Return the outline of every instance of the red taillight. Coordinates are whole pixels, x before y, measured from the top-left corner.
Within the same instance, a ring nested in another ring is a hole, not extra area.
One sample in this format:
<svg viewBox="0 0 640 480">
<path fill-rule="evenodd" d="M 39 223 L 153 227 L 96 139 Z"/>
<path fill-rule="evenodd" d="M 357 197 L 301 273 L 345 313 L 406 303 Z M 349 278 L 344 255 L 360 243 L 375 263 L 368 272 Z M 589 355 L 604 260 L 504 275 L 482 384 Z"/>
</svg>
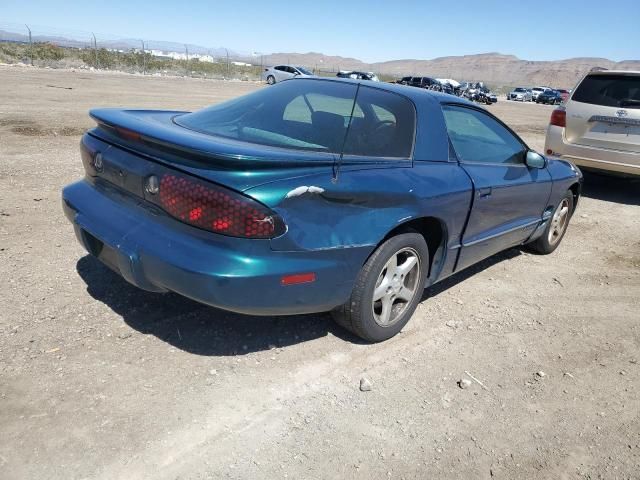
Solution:
<svg viewBox="0 0 640 480">
<path fill-rule="evenodd" d="M 231 236 L 250 238 L 272 238 L 284 232 L 284 225 L 280 217 L 263 205 L 249 198 L 220 186 L 207 184 L 203 182 L 186 177 L 170 174 L 166 174 L 161 177 L 158 197 L 160 206 L 171 215 L 182 222 L 207 230 Z"/>
<path fill-rule="evenodd" d="M 554 109 L 551 115 L 550 121 L 550 125 L 561 127 L 566 127 L 566 111 L 563 109 Z"/>
</svg>

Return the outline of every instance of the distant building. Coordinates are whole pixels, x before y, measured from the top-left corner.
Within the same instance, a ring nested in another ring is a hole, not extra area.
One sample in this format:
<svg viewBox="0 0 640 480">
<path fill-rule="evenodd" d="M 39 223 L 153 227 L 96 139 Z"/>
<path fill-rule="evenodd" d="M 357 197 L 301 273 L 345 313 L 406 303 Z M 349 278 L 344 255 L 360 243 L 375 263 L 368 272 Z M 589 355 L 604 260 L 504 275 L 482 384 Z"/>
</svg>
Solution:
<svg viewBox="0 0 640 480">
<path fill-rule="evenodd" d="M 151 54 L 152 56 L 164 59 L 185 60 L 193 60 L 211 63 L 216 62 L 213 56 L 206 54 L 189 54 L 188 57 L 186 52 L 164 51 L 162 50 L 152 49 L 147 51 L 145 52 Z"/>
</svg>

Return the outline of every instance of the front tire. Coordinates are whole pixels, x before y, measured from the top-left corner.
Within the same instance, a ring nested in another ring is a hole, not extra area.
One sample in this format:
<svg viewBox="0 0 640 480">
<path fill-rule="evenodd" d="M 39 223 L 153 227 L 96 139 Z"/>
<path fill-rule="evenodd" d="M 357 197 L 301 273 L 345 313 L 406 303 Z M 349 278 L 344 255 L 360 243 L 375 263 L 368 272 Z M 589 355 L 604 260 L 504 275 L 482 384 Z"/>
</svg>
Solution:
<svg viewBox="0 0 640 480">
<path fill-rule="evenodd" d="M 428 271 L 429 253 L 424 237 L 420 234 L 411 232 L 397 235 L 387 240 L 376 249 L 361 269 L 348 302 L 332 312 L 335 321 L 340 325 L 366 341 L 373 342 L 380 342 L 393 337 L 404 327 L 413 314 L 422 296 Z"/>
<path fill-rule="evenodd" d="M 554 211 L 543 234 L 536 240 L 529 244 L 532 250 L 541 254 L 550 254 L 558 247 L 565 234 L 571 217 L 573 213 L 574 201 L 572 191 L 567 191 Z"/>
<path fill-rule="evenodd" d="M 267 83 L 270 85 L 272 85 L 276 83 L 275 78 L 273 75 L 269 75 L 267 78 Z"/>
</svg>

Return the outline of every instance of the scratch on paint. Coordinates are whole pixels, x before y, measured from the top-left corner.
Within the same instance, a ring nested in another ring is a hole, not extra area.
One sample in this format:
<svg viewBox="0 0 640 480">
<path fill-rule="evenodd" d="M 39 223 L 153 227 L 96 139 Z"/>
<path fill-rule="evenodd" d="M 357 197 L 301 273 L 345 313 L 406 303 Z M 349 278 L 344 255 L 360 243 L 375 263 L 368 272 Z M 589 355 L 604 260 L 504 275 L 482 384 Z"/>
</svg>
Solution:
<svg viewBox="0 0 640 480">
<path fill-rule="evenodd" d="M 303 195 L 304 193 L 320 194 L 324 192 L 324 189 L 319 187 L 313 186 L 300 186 L 290 191 L 286 194 L 285 198 L 291 198 Z"/>
</svg>

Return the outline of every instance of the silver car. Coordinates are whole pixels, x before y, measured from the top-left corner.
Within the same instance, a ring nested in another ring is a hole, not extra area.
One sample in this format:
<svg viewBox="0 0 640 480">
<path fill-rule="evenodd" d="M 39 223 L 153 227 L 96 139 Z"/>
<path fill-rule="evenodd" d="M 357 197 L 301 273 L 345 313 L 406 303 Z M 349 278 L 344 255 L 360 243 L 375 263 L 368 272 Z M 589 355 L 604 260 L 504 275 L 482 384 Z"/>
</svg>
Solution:
<svg viewBox="0 0 640 480">
<path fill-rule="evenodd" d="M 517 87 L 507 95 L 507 100 L 521 101 L 523 102 L 532 101 L 532 94 L 531 90 L 524 87 Z"/>
<path fill-rule="evenodd" d="M 553 111 L 547 131 L 545 146 L 545 153 L 568 159 L 579 166 L 589 169 L 602 170 L 613 173 L 640 176 L 640 71 L 592 71 L 583 78 L 564 105 Z"/>
<path fill-rule="evenodd" d="M 266 68 L 262 74 L 262 79 L 271 85 L 284 80 L 292 78 L 296 76 L 307 77 L 314 76 L 313 73 L 301 66 L 280 65 L 272 67 Z"/>
</svg>

